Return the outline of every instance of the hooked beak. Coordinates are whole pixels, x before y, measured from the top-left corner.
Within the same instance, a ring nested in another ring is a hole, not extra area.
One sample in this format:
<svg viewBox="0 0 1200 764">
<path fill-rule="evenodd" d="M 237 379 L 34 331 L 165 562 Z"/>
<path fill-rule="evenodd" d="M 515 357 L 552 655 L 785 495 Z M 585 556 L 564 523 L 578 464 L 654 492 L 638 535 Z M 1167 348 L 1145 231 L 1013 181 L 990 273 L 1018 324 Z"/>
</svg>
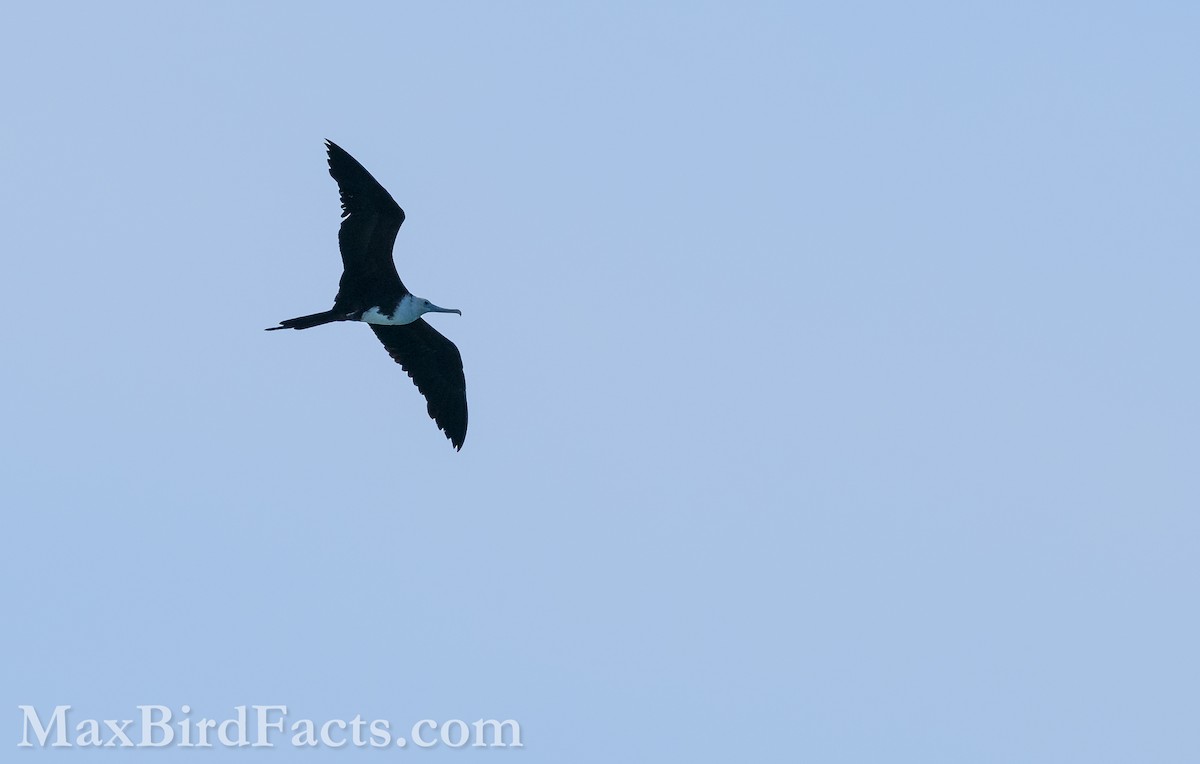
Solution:
<svg viewBox="0 0 1200 764">
<path fill-rule="evenodd" d="M 462 315 L 461 310 L 457 309 L 452 309 L 444 308 L 434 305 L 431 302 L 428 312 L 454 313 L 455 314 Z"/>
</svg>

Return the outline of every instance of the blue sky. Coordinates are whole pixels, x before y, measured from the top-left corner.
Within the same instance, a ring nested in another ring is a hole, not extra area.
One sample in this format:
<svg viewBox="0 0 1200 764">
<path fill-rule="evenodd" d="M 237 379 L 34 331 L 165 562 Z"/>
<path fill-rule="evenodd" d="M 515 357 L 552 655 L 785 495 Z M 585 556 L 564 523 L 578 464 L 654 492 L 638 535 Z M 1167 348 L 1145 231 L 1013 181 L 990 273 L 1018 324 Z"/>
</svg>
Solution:
<svg viewBox="0 0 1200 764">
<path fill-rule="evenodd" d="M 2 745 L 21 739 L 20 705 L 72 705 L 81 717 L 124 718 L 153 703 L 225 719 L 236 705 L 287 704 L 293 718 L 518 719 L 523 751 L 403 751 L 398 756 L 538 761 L 1165 762 L 1195 758 L 1200 629 L 1196 616 L 1200 367 L 1196 361 L 1200 115 L 1194 99 L 1200 13 L 1192 3 L 927 4 L 60 3 L 13 6 L 0 37 L 4 85 L 3 284 L 0 498 L 5 510 Z M 395 253 L 412 291 L 464 313 L 430 320 L 462 349 L 472 416 L 465 448 L 455 454 L 426 416 L 422 399 L 364 326 L 340 324 L 302 332 L 262 332 L 281 319 L 328 308 L 339 276 L 337 191 L 324 166 L 325 137 L 357 156 L 408 212 Z M 271 751 L 207 750 L 204 760 L 293 758 L 286 744 Z M 307 757 L 386 755 L 321 748 Z M 144 755 L 166 761 L 194 754 L 173 748 Z"/>
</svg>

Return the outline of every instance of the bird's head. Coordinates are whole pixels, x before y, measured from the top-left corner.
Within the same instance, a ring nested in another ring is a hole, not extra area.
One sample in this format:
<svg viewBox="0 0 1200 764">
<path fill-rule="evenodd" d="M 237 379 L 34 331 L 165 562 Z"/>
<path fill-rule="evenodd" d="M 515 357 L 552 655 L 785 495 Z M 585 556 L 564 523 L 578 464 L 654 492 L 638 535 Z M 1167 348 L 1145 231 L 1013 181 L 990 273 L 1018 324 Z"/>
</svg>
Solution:
<svg viewBox="0 0 1200 764">
<path fill-rule="evenodd" d="M 451 313 L 462 315 L 461 310 L 444 308 L 436 305 L 427 299 L 422 298 L 418 298 L 414 301 L 420 314 L 432 312 Z"/>
</svg>

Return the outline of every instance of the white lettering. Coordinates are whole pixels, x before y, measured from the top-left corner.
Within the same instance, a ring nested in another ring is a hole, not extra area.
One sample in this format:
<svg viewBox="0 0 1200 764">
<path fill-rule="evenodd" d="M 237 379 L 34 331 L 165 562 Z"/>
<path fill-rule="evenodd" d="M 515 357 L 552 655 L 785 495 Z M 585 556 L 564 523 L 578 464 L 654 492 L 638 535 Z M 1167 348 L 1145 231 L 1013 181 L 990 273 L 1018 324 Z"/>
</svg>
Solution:
<svg viewBox="0 0 1200 764">
<path fill-rule="evenodd" d="M 270 706 L 257 706 L 253 706 L 257 713 L 257 737 L 253 747 L 274 747 L 270 741 L 267 730 L 274 729 L 282 733 L 284 728 L 283 718 L 287 713 L 287 706 L 274 705 Z M 281 715 L 277 721 L 268 721 L 268 714 L 272 711 L 278 711 Z"/>
<path fill-rule="evenodd" d="M 446 722 L 441 728 L 440 737 L 443 743 L 452 748 L 459 748 L 465 745 L 468 739 L 468 726 L 463 720 L 453 719 Z M 459 731 L 457 742 L 452 741 L 450 731 L 452 727 L 456 727 Z"/>
<path fill-rule="evenodd" d="M 321 726 L 321 740 L 327 746 L 333 748 L 339 748 L 347 744 L 344 738 L 338 740 L 333 739 L 329 732 L 334 725 L 343 730 L 347 727 L 346 722 L 336 719 L 331 719 Z"/>
<path fill-rule="evenodd" d="M 359 713 L 349 722 L 352 729 L 352 739 L 355 747 L 361 747 L 367 744 L 362 736 L 362 729 L 366 724 Z"/>
<path fill-rule="evenodd" d="M 520 726 L 515 720 L 507 719 L 502 722 L 492 719 L 485 720 L 481 719 L 474 723 L 475 735 L 475 741 L 472 747 L 481 747 L 485 746 L 496 747 L 523 747 L 520 737 Z M 512 733 L 510 745 L 504 742 L 503 728 L 508 725 Z M 494 734 L 492 743 L 485 742 L 486 737 L 484 731 L 484 727 L 490 727 Z"/>
<path fill-rule="evenodd" d="M 205 718 L 200 718 L 195 725 L 199 735 L 199 741 L 195 747 L 213 747 L 208 738 L 208 732 L 217 726 L 217 721 Z"/>
<path fill-rule="evenodd" d="M 103 740 L 100 730 L 100 723 L 96 720 L 91 719 L 83 721 L 76 725 L 76 745 L 86 746 L 103 747 Z"/>
<path fill-rule="evenodd" d="M 18 709 L 24 712 L 22 741 L 18 743 L 18 747 L 33 747 L 29 739 L 29 733 L 31 724 L 39 746 L 44 746 L 52 728 L 56 731 L 55 740 L 51 747 L 71 747 L 71 743 L 67 741 L 66 724 L 66 713 L 71 707 L 67 705 L 56 706 L 48 724 L 43 726 L 35 708 L 28 705 L 19 705 Z"/>
<path fill-rule="evenodd" d="M 138 707 L 142 713 L 141 718 L 142 735 L 138 746 L 151 747 L 165 747 L 173 741 L 175 734 L 169 723 L 172 718 L 172 712 L 168 707 L 159 705 L 143 705 Z M 155 742 L 154 737 L 155 728 L 160 730 L 164 733 L 160 742 Z M 160 713 L 160 718 L 156 721 L 153 717 L 156 710 Z"/>
<path fill-rule="evenodd" d="M 388 747 L 391 743 L 390 726 L 388 720 L 374 720 L 370 723 L 371 741 L 371 747 Z"/>
<path fill-rule="evenodd" d="M 216 743 L 223 747 L 276 747 L 272 734 L 289 735 L 292 747 L 316 747 L 343 748 L 350 742 L 355 747 L 406 747 L 410 741 L 420 748 L 432 748 L 440 745 L 456 749 L 464 747 L 523 747 L 520 724 L 515 720 L 479 719 L 472 723 L 457 718 L 441 722 L 425 718 L 413 724 L 408 738 L 392 733 L 389 720 L 365 720 L 362 714 L 356 714 L 349 721 L 334 718 L 325 720 L 300 719 L 288 724 L 288 705 L 234 705 L 235 715 L 222 715 L 223 719 L 190 719 L 191 707 L 185 704 L 176 712 L 166 705 L 146 704 L 137 706 L 138 719 L 84 719 L 68 728 L 71 705 L 57 705 L 45 721 L 33 705 L 17 705 L 23 716 L 22 736 L 16 747 L 146 747 L 150 748 L 183 747 L 215 747 L 210 734 L 215 731 Z M 249 719 L 248 708 L 254 708 L 254 719 Z M 255 724 L 252 743 L 249 726 Z"/>
<path fill-rule="evenodd" d="M 437 740 L 429 741 L 424 739 L 421 735 L 421 728 L 426 725 L 431 730 L 435 729 L 437 725 L 435 721 L 430 719 L 424 719 L 416 723 L 413 727 L 411 733 L 411 738 L 416 745 L 423 748 L 429 748 L 436 745 Z"/>
<path fill-rule="evenodd" d="M 133 720 L 104 720 L 104 723 L 114 735 L 103 745 L 106 747 L 116 747 L 119 739 L 119 747 L 133 747 L 132 741 L 124 732 L 125 728 L 131 724 Z"/>
<path fill-rule="evenodd" d="M 314 733 L 314 724 L 311 720 L 305 719 L 300 719 L 291 726 L 291 731 L 295 733 L 292 738 L 292 744 L 297 747 L 304 745 L 315 747 L 319 744 Z M 298 727 L 301 731 L 297 732 Z"/>
<path fill-rule="evenodd" d="M 189 705 L 183 705 L 180 710 L 185 716 L 178 722 L 180 730 L 180 738 L 179 747 L 195 747 L 191 740 L 191 720 L 186 715 L 190 713 L 191 709 Z"/>
<path fill-rule="evenodd" d="M 222 745 L 229 747 L 235 746 L 240 747 L 245 746 L 249 744 L 246 738 L 246 706 L 242 705 L 234 707 L 237 713 L 236 718 L 228 719 L 222 722 L 218 728 L 218 738 Z M 236 725 L 237 731 L 237 739 L 229 737 L 229 728 Z"/>
</svg>

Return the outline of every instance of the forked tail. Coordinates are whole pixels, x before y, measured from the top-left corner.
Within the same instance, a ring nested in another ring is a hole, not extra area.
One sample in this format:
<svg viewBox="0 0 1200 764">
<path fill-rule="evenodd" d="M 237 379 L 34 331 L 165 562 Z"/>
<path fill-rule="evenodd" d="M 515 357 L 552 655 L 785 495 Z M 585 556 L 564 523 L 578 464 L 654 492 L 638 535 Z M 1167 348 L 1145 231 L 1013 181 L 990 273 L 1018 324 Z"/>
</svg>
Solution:
<svg viewBox="0 0 1200 764">
<path fill-rule="evenodd" d="M 331 310 L 323 312 L 281 321 L 279 326 L 271 327 L 267 328 L 268 331 L 283 329 L 295 329 L 300 330 L 309 328 L 332 322 L 347 320 L 344 313 Z"/>
</svg>

